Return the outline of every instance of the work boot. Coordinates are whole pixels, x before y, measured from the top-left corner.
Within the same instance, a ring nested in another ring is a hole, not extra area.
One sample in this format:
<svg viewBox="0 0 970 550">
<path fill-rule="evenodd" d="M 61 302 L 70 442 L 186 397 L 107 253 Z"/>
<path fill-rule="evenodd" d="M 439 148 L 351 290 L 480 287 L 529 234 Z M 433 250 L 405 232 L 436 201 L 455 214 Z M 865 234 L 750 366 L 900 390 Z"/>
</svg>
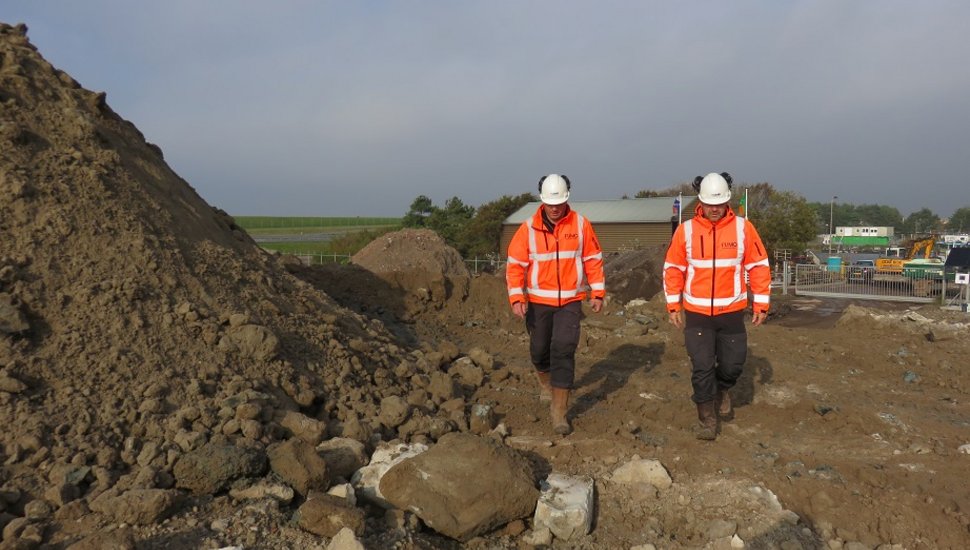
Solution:
<svg viewBox="0 0 970 550">
<path fill-rule="evenodd" d="M 696 435 L 697 439 L 706 440 L 715 440 L 717 433 L 717 408 L 715 400 L 697 404 L 697 408 L 699 423 L 696 429 Z"/>
<path fill-rule="evenodd" d="M 567 419 L 567 413 L 570 389 L 558 388 L 553 387 L 551 391 L 551 403 L 550 407 L 551 417 L 554 432 L 560 435 L 568 435 L 571 431 L 571 427 Z"/>
<path fill-rule="evenodd" d="M 717 397 L 717 413 L 720 420 L 727 422 L 734 419 L 734 411 L 730 395 L 727 389 L 722 390 L 718 390 Z"/>
<path fill-rule="evenodd" d="M 536 376 L 539 388 L 539 398 L 540 402 L 550 402 L 552 398 L 551 373 L 549 372 L 545 372 L 535 371 Z"/>
</svg>

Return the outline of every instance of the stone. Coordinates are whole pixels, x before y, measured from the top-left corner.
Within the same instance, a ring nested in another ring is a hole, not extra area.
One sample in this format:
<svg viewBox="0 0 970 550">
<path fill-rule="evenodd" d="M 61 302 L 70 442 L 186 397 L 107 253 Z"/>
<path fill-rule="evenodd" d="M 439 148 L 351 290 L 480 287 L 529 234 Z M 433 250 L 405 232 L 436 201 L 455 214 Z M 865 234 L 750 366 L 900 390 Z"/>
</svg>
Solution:
<svg viewBox="0 0 970 550">
<path fill-rule="evenodd" d="M 364 545 L 360 542 L 352 529 L 344 527 L 332 538 L 325 550 L 365 550 Z"/>
<path fill-rule="evenodd" d="M 481 386 L 484 381 L 484 373 L 482 368 L 474 363 L 469 357 L 463 357 L 454 362 L 449 370 L 449 374 L 455 375 L 460 383 L 465 386 L 469 386 L 473 388 L 477 388 Z"/>
<path fill-rule="evenodd" d="M 364 444 L 354 439 L 346 438 L 334 438 L 318 444 L 316 449 L 326 462 L 332 478 L 350 479 L 354 472 L 368 464 L 368 459 Z"/>
<path fill-rule="evenodd" d="M 258 481 L 254 484 L 247 486 L 238 488 L 234 488 L 229 491 L 229 495 L 233 498 L 239 500 L 261 500 L 267 498 L 272 498 L 282 503 L 288 504 L 294 498 L 295 494 L 294 490 L 289 486 L 284 484 L 271 482 L 264 479 Z"/>
<path fill-rule="evenodd" d="M 467 356 L 479 367 L 487 371 L 491 371 L 493 369 L 495 361 L 492 355 L 488 353 L 480 347 L 474 347 L 467 352 Z"/>
<path fill-rule="evenodd" d="M 286 411 L 279 420 L 279 424 L 288 431 L 291 436 L 298 438 L 313 446 L 317 445 L 326 438 L 327 432 L 327 427 L 326 423 L 314 419 L 295 411 Z"/>
<path fill-rule="evenodd" d="M 373 504 L 386 508 L 394 507 L 384 497 L 380 489 L 380 483 L 382 478 L 391 467 L 406 459 L 427 451 L 428 447 L 424 444 L 417 443 L 413 444 L 383 444 L 376 449 L 370 460 L 369 464 L 354 472 L 351 478 L 351 482 L 356 492 L 357 496 Z"/>
<path fill-rule="evenodd" d="M 430 528 L 449 537 L 465 542 L 477 536 L 491 531 L 513 520 L 526 517 L 534 510 L 538 494 L 531 465 L 527 459 L 513 450 L 490 439 L 464 433 L 450 433 L 443 436 L 435 446 L 425 452 L 398 462 L 387 471 L 380 481 L 379 488 L 387 501 L 397 508 L 412 511 Z"/>
<path fill-rule="evenodd" d="M 218 347 L 220 351 L 237 353 L 243 357 L 253 358 L 262 361 L 268 361 L 272 359 L 278 354 L 280 347 L 279 339 L 270 329 L 260 325 L 249 324 L 229 327 L 224 336 L 219 340 Z"/>
<path fill-rule="evenodd" d="M 213 494 L 227 487 L 232 480 L 245 477 L 261 477 L 267 470 L 267 455 L 262 451 L 251 448 L 245 448 L 228 445 L 209 443 L 198 449 L 182 456 L 175 464 L 173 471 L 176 481 L 176 487 L 186 489 L 197 494 Z"/>
<path fill-rule="evenodd" d="M 529 546 L 543 548 L 552 544 L 553 540 L 553 535 L 549 528 L 545 526 L 537 527 L 522 537 L 522 541 Z"/>
<path fill-rule="evenodd" d="M 496 427 L 496 418 L 494 410 L 490 405 L 484 404 L 474 404 L 471 409 L 471 413 L 469 417 L 469 428 L 471 432 L 480 435 L 486 434 Z"/>
<path fill-rule="evenodd" d="M 307 531 L 323 537 L 334 537 L 344 528 L 350 529 L 355 535 L 359 536 L 363 534 L 365 523 L 365 515 L 364 511 L 348 504 L 342 499 L 331 495 L 321 494 L 305 502 L 296 512 L 297 525 Z"/>
<path fill-rule="evenodd" d="M 622 465 L 615 470 L 611 476 L 611 480 L 616 483 L 626 484 L 643 483 L 647 483 L 661 490 L 665 490 L 673 484 L 670 475 L 660 461 L 649 459 L 634 459 Z"/>
<path fill-rule="evenodd" d="M 348 483 L 342 483 L 334 486 L 327 490 L 327 494 L 342 498 L 348 502 L 352 506 L 356 506 L 357 501 L 356 494 L 352 484 Z"/>
<path fill-rule="evenodd" d="M 533 525 L 546 527 L 558 538 L 566 541 L 576 539 L 589 533 L 592 526 L 594 507 L 594 482 L 590 477 L 573 476 L 552 472 L 540 485 L 541 491 L 535 510 Z"/>
<path fill-rule="evenodd" d="M 399 396 L 393 395 L 381 400 L 380 407 L 380 413 L 378 417 L 378 421 L 389 428 L 396 428 L 405 422 L 408 418 L 410 414 L 410 407 L 405 399 Z"/>
<path fill-rule="evenodd" d="M 179 492 L 175 490 L 157 489 L 133 489 L 116 496 L 111 492 L 103 493 L 90 504 L 91 510 L 102 514 L 120 523 L 135 525 L 150 525 L 161 521 L 169 517 L 178 503 L 180 496 Z"/>
<path fill-rule="evenodd" d="M 330 478 L 325 460 L 318 454 L 313 446 L 299 438 L 291 438 L 285 442 L 270 448 L 268 452 L 271 470 L 298 493 L 305 496 L 312 490 L 325 490 L 329 485 Z"/>
</svg>

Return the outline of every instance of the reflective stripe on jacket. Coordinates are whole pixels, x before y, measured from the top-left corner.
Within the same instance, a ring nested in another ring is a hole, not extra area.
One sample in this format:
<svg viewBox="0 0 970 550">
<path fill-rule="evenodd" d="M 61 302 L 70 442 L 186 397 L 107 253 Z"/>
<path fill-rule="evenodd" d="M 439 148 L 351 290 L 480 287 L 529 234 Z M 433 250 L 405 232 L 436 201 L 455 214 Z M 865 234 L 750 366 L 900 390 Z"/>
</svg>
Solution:
<svg viewBox="0 0 970 550">
<path fill-rule="evenodd" d="M 555 225 L 553 232 L 548 231 L 543 222 L 541 205 L 535 214 L 518 228 L 509 245 L 506 275 L 510 303 L 529 301 L 558 307 L 571 302 L 585 299 L 587 287 L 594 298 L 605 298 L 605 279 L 602 263 L 602 251 L 591 224 L 586 218 L 571 210 Z"/>
<path fill-rule="evenodd" d="M 741 310 L 747 306 L 748 290 L 745 280 L 746 273 L 751 287 L 755 312 L 765 312 L 769 309 L 770 286 L 770 269 L 765 248 L 754 226 L 747 219 L 735 215 L 729 206 L 724 217 L 715 224 L 703 217 L 701 206 L 697 205 L 695 217 L 681 224 L 674 233 L 665 258 L 663 281 L 668 311 L 679 311 L 682 302 L 684 309 L 706 315 L 714 315 Z"/>
</svg>

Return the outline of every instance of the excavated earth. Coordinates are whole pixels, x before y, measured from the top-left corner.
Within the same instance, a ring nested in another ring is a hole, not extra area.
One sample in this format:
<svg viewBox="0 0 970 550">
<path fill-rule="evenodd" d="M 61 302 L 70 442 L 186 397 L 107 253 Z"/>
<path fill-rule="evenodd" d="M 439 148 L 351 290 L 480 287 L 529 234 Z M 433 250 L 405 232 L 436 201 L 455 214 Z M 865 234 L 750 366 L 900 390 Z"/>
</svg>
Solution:
<svg viewBox="0 0 970 550">
<path fill-rule="evenodd" d="M 608 303 L 600 314 L 587 313 L 577 357 L 577 385 L 569 411 L 575 432 L 555 437 L 532 380 L 525 327 L 510 314 L 501 273 L 469 277 L 456 253 L 429 231 L 404 231 L 385 236 L 360 252 L 349 266 L 304 267 L 296 259 L 264 253 L 224 212 L 210 206 L 164 162 L 162 152 L 108 106 L 105 94 L 89 91 L 45 61 L 26 38 L 26 27 L 0 26 L 0 548 L 327 548 L 331 537 L 301 527 L 300 512 L 309 501 L 306 483 L 293 490 L 279 483 L 279 463 L 298 453 L 300 442 L 356 441 L 368 454 L 386 442 L 433 444 L 446 433 L 474 431 L 473 406 L 490 406 L 498 426 L 486 436 L 527 458 L 538 482 L 551 472 L 591 477 L 595 483 L 595 520 L 588 536 L 540 541 L 528 516 L 462 543 L 440 535 L 415 518 L 358 503 L 360 543 L 369 548 L 692 548 L 818 548 L 965 548 L 970 546 L 970 384 L 965 377 L 970 317 L 934 307 L 776 297 L 768 324 L 749 330 L 750 351 L 744 375 L 733 393 L 738 412 L 713 443 L 694 439 L 689 367 L 681 333 L 665 323 L 659 278 L 663 249 L 645 249 L 607 258 Z M 614 471 L 636 458 L 660 460 L 673 482 L 664 488 L 620 482 Z M 330 461 L 322 489 L 350 476 Z"/>
</svg>

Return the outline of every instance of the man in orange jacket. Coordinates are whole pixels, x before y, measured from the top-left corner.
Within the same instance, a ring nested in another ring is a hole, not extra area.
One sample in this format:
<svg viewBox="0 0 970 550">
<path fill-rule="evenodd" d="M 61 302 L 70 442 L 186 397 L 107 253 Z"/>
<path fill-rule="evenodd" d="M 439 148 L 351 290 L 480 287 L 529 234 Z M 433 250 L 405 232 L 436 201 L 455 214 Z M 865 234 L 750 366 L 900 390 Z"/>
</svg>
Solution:
<svg viewBox="0 0 970 550">
<path fill-rule="evenodd" d="M 727 422 L 734 417 L 729 391 L 740 377 L 747 353 L 747 339 L 743 316 L 748 303 L 747 273 L 753 297 L 753 326 L 761 325 L 767 317 L 770 292 L 770 270 L 765 247 L 751 222 L 734 214 L 728 203 L 731 197 L 731 175 L 712 173 L 702 177 L 698 176 L 693 183 L 699 201 L 694 218 L 680 225 L 675 231 L 666 255 L 664 267 L 664 289 L 670 322 L 684 331 L 686 348 L 692 363 L 693 400 L 696 404 L 700 424 L 697 433 L 698 439 L 715 440 L 718 429 L 718 418 Z"/>
<path fill-rule="evenodd" d="M 512 312 L 525 320 L 530 339 L 530 355 L 540 387 L 541 400 L 550 399 L 550 413 L 554 431 L 562 435 L 570 434 L 571 428 L 566 416 L 570 391 L 574 384 L 575 356 L 580 334 L 581 307 L 588 286 L 591 294 L 591 307 L 594 312 L 601 311 L 605 294 L 605 279 L 602 263 L 602 251 L 590 221 L 569 208 L 568 202 L 570 183 L 565 175 L 551 174 L 540 179 L 539 190 L 542 203 L 533 216 L 519 227 L 509 244 L 506 277 Z"/>
</svg>

